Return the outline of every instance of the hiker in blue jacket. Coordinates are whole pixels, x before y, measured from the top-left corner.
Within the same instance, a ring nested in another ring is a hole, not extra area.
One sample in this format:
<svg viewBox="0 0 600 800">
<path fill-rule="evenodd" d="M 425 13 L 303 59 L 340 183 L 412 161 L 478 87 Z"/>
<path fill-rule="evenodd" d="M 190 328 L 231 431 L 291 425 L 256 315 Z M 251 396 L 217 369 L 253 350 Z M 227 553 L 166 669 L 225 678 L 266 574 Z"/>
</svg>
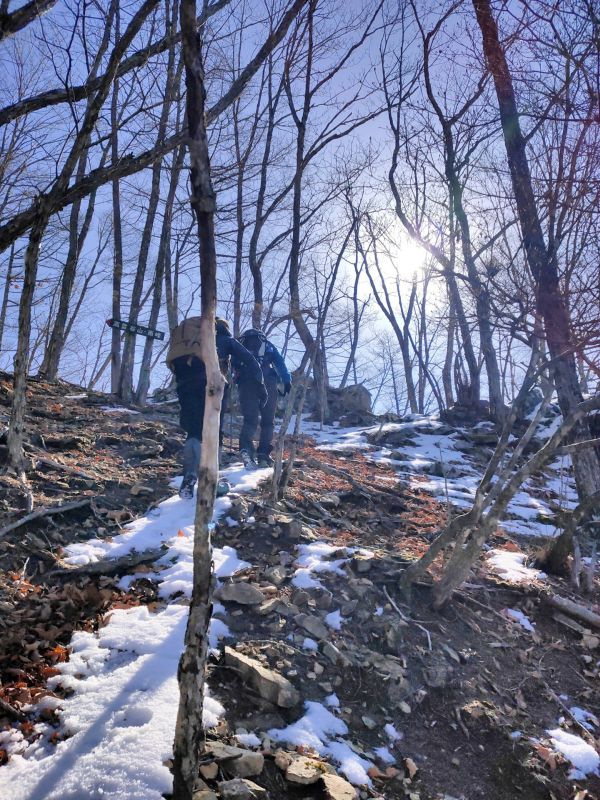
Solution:
<svg viewBox="0 0 600 800">
<path fill-rule="evenodd" d="M 267 393 L 266 402 L 263 402 L 257 383 L 248 370 L 243 367 L 235 372 L 243 421 L 240 437 L 240 453 L 246 467 L 251 468 L 272 466 L 273 462 L 271 457 L 274 423 L 278 391 L 277 386 L 280 381 L 283 386 L 283 394 L 287 395 L 291 389 L 291 377 L 284 360 L 276 347 L 270 342 L 262 331 L 255 329 L 248 329 L 239 338 L 240 343 L 251 353 L 261 366 L 264 383 Z M 254 441 L 260 419 L 260 429 L 259 447 L 255 450 Z"/>
</svg>

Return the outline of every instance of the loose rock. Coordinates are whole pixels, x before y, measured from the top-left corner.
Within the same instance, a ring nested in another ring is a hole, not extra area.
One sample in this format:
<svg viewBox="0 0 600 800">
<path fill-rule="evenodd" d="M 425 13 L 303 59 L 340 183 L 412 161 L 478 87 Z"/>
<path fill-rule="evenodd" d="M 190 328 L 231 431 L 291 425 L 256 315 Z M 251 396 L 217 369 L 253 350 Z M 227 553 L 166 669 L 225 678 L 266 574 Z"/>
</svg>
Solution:
<svg viewBox="0 0 600 800">
<path fill-rule="evenodd" d="M 267 569 L 265 572 L 265 578 L 270 581 L 276 586 L 279 586 L 286 579 L 287 575 L 286 571 L 284 567 L 280 565 L 276 565 Z"/>
<path fill-rule="evenodd" d="M 235 602 L 241 605 L 258 605 L 263 603 L 266 598 L 262 591 L 252 584 L 244 582 L 223 584 L 215 593 L 215 597 L 226 602 Z"/>
<path fill-rule="evenodd" d="M 207 764 L 202 764 L 200 767 L 200 772 L 203 778 L 207 780 L 213 780 L 217 778 L 218 772 L 218 764 L 215 762 Z"/>
<path fill-rule="evenodd" d="M 289 708 L 295 706 L 300 701 L 300 695 L 291 683 L 282 675 L 262 665 L 257 661 L 238 652 L 229 647 L 225 647 L 225 663 L 240 674 L 241 678 L 257 691 L 261 697 L 283 708 Z"/>
<path fill-rule="evenodd" d="M 304 785 L 309 785 L 317 782 L 323 774 L 326 768 L 322 762 L 303 756 L 298 756 L 293 758 L 286 771 L 285 776 L 288 781 Z"/>
<path fill-rule="evenodd" d="M 256 798 L 266 798 L 267 794 L 266 790 L 251 781 L 238 778 L 232 780 L 220 782 L 218 785 L 220 796 L 223 800 L 253 800 Z"/>
<path fill-rule="evenodd" d="M 331 774 L 323 774 L 322 779 L 325 795 L 328 800 L 355 800 L 358 795 L 357 791 L 349 782 L 337 775 Z"/>
<path fill-rule="evenodd" d="M 326 625 L 322 621 L 317 618 L 307 614 L 299 614 L 294 617 L 294 622 L 308 632 L 317 639 L 325 639 L 329 636 L 329 631 Z"/>
<path fill-rule="evenodd" d="M 258 775 L 262 772 L 264 765 L 264 757 L 262 753 L 224 744 L 220 742 L 211 742 L 209 747 L 216 760 L 220 762 L 224 762 L 224 766 L 229 773 L 239 778 L 243 778 Z"/>
</svg>

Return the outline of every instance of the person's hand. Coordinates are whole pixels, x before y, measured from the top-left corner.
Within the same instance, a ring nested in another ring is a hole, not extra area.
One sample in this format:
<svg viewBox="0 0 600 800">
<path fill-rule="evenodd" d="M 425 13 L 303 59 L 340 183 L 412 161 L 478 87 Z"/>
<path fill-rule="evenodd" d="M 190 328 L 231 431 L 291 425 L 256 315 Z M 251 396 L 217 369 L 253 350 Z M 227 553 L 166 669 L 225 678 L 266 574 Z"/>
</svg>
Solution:
<svg viewBox="0 0 600 800">
<path fill-rule="evenodd" d="M 259 400 L 261 407 L 265 406 L 268 400 L 268 392 L 266 386 L 261 383 L 259 393 Z"/>
<path fill-rule="evenodd" d="M 284 387 L 283 396 L 284 396 L 288 395 L 291 391 L 291 386 L 292 386 L 290 381 L 288 381 L 284 383 Z"/>
</svg>

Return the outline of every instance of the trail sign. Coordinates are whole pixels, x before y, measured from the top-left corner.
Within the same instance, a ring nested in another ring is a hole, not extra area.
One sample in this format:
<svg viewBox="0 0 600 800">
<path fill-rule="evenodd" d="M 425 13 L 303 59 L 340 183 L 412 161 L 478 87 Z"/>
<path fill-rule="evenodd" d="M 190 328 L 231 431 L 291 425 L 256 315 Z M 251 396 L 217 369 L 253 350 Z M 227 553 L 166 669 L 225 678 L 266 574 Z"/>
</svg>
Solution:
<svg viewBox="0 0 600 800">
<path fill-rule="evenodd" d="M 135 323 L 128 322 L 111 318 L 105 321 L 110 328 L 121 330 L 133 334 L 137 334 L 161 341 L 164 340 L 165 333 L 160 331 L 151 329 L 145 326 L 139 325 Z"/>
</svg>

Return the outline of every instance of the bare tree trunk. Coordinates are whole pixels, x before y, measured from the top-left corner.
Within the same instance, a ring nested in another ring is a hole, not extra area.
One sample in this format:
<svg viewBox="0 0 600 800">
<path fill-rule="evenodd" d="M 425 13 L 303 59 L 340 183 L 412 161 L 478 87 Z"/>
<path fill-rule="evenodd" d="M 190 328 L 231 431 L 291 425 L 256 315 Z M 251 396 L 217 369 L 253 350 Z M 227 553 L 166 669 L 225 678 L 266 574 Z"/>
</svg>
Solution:
<svg viewBox="0 0 600 800">
<path fill-rule="evenodd" d="M 162 159 L 157 159 L 152 166 L 150 192 L 148 200 L 147 212 L 141 239 L 137 265 L 129 308 L 129 321 L 137 324 L 141 306 L 141 300 L 149 257 L 151 240 L 160 196 L 162 165 Z M 133 394 L 133 376 L 135 364 L 136 342 L 137 338 L 133 333 L 125 336 L 120 373 L 118 395 L 125 401 L 131 401 Z M 166 139 L 169 112 L 173 97 L 174 79 L 174 49 L 170 49 L 167 70 L 167 76 L 157 133 L 157 144 Z M 166 36 L 170 35 L 174 27 L 169 8 L 167 8 L 167 25 Z"/>
<path fill-rule="evenodd" d="M 7 316 L 11 282 L 13 274 L 13 270 L 15 257 L 15 247 L 14 243 L 11 247 L 7 268 L 5 283 L 3 292 L 2 303 L 0 309 L 0 354 L 2 351 L 2 345 Z"/>
<path fill-rule="evenodd" d="M 350 333 L 350 351 L 346 365 L 340 384 L 340 388 L 344 388 L 348 381 L 351 370 L 355 366 L 356 354 L 359 342 L 360 324 L 367 305 L 367 301 L 362 303 L 362 308 L 359 308 L 358 290 L 362 268 L 358 268 L 358 260 L 359 250 L 357 241 L 360 234 L 359 226 L 355 224 L 354 229 L 355 261 L 354 263 L 355 277 L 353 288 L 352 305 L 353 318 Z"/>
<path fill-rule="evenodd" d="M 202 739 L 202 714 L 208 629 L 211 615 L 212 559 L 209 524 L 212 517 L 218 474 L 218 441 L 219 417 L 224 387 L 224 378 L 219 368 L 215 337 L 215 326 L 217 291 L 216 271 L 217 267 L 214 228 L 215 196 L 210 173 L 210 162 L 205 123 L 205 102 L 204 73 L 200 36 L 196 28 L 196 0 L 182 0 L 180 13 L 185 67 L 187 119 L 189 134 L 188 144 L 191 164 L 191 203 L 196 220 L 200 254 L 201 308 L 202 325 L 201 338 L 202 355 L 206 371 L 206 399 L 203 426 L 203 443 L 199 473 L 194 531 L 193 584 L 184 650 L 179 663 L 178 674 L 180 698 L 175 734 L 173 771 L 174 775 L 173 800 L 191 800 L 199 779 L 198 761 Z"/>
<path fill-rule="evenodd" d="M 23 449 L 23 429 L 26 400 L 25 396 L 31 325 L 31 309 L 36 282 L 41 241 L 56 203 L 56 198 L 65 192 L 91 132 L 94 128 L 99 114 L 115 76 L 120 59 L 148 16 L 157 4 L 158 0 L 145 0 L 132 18 L 124 36 L 114 47 L 101 85 L 88 105 L 77 135 L 60 173 L 49 192 L 39 197 L 37 213 L 31 231 L 25 257 L 25 274 L 19 314 L 19 336 L 15 358 L 13 399 L 8 434 L 9 461 L 18 472 L 22 472 L 25 464 Z"/>
<path fill-rule="evenodd" d="M 114 178 L 111 185 L 112 193 L 113 230 L 114 243 L 112 289 L 112 318 L 118 320 L 121 316 L 121 292 L 123 272 L 123 243 L 120 192 L 120 184 L 118 178 Z M 114 395 L 118 393 L 121 370 L 121 343 L 123 338 L 119 329 L 111 328 L 111 349 L 110 353 L 111 375 L 111 391 Z M 112 162 L 116 164 L 119 156 L 118 120 L 119 83 L 118 77 L 114 83 L 111 104 L 111 148 Z M 115 43 L 120 39 L 120 7 L 118 1 L 115 17 Z"/>
<path fill-rule="evenodd" d="M 241 155 L 239 121 L 238 116 L 239 108 L 237 103 L 234 112 L 234 137 L 237 165 L 236 196 L 236 236 L 235 269 L 233 299 L 233 334 L 236 338 L 240 336 L 241 330 L 241 305 L 242 283 L 242 270 L 244 235 L 245 231 L 243 208 L 245 171 L 245 163 Z"/>
<path fill-rule="evenodd" d="M 494 80 L 508 161 L 525 251 L 530 269 L 536 283 L 536 306 L 544 322 L 546 337 L 559 404 L 565 418 L 582 401 L 567 306 L 560 288 L 556 256 L 546 245 L 535 198 L 526 150 L 526 143 L 521 130 L 511 73 L 499 38 L 498 29 L 488 0 L 472 0 L 482 36 L 484 54 Z M 578 492 L 581 500 L 600 491 L 600 462 L 596 448 L 586 448 L 573 453 L 572 457 Z M 585 440 L 590 438 L 589 424 L 582 419 L 573 431 L 576 439 Z"/>
<path fill-rule="evenodd" d="M 24 476 L 25 466 L 25 458 L 23 450 L 24 423 L 26 404 L 26 389 L 29 359 L 29 350 L 31 327 L 31 312 L 37 276 L 40 245 L 47 223 L 47 211 L 42 207 L 39 212 L 39 221 L 31 230 L 24 262 L 24 280 L 19 307 L 19 330 L 17 347 L 14 359 L 13 396 L 7 441 L 9 462 L 18 473 Z"/>
<path fill-rule="evenodd" d="M 81 207 L 81 200 L 73 204 L 70 215 L 69 232 L 69 247 L 62 276 L 58 308 L 40 370 L 40 376 L 50 380 L 55 380 L 57 376 L 61 357 L 67 337 L 66 333 L 67 317 L 72 297 L 78 263 L 81 252 L 89 231 L 94 211 L 96 192 L 90 195 L 88 206 L 81 229 L 79 229 L 79 215 Z M 84 177 L 87 159 L 87 155 L 83 154 L 78 171 L 78 178 Z"/>
<path fill-rule="evenodd" d="M 173 800 L 191 800 L 199 779 L 199 757 L 202 738 L 202 711 L 208 628 L 211 614 L 211 549 L 209 523 L 212 517 L 218 474 L 219 417 L 225 381 L 220 370 L 216 349 L 215 326 L 217 294 L 215 234 L 214 229 L 215 196 L 210 173 L 210 162 L 206 130 L 204 73 L 201 41 L 197 30 L 195 0 L 182 0 L 180 12 L 186 82 L 186 102 L 191 168 L 191 193 L 193 210 L 197 221 L 200 255 L 202 342 L 202 359 L 205 365 L 207 385 L 203 431 L 203 443 L 199 473 L 194 534 L 194 566 L 192 596 L 185 638 L 185 648 L 179 663 L 180 700 L 175 733 L 173 771 L 174 775 Z M 283 37 L 292 21 L 303 5 L 304 0 L 297 0 L 284 14 L 276 35 L 271 35 L 257 57 L 264 60 Z"/>
<path fill-rule="evenodd" d="M 40 375 L 51 380 L 55 380 L 58 372 L 59 364 L 66 340 L 65 329 L 69 307 L 73 290 L 79 258 L 90 229 L 95 207 L 96 189 L 90 195 L 81 230 L 79 230 L 79 217 L 83 198 L 78 199 L 72 206 L 69 219 L 69 246 L 62 276 L 58 309 L 40 369 Z M 112 3 L 105 23 L 104 36 L 91 68 L 88 80 L 95 80 L 110 41 L 110 36 L 113 20 L 118 13 L 118 4 Z M 76 176 L 77 181 L 85 177 L 88 158 L 87 151 L 91 137 L 91 130 L 87 140 L 84 144 L 85 149 L 80 158 Z M 110 148 L 110 143 L 103 150 L 99 166 L 103 168 Z M 88 100 L 88 106 L 92 102 L 93 94 Z"/>
<path fill-rule="evenodd" d="M 161 305 L 165 266 L 170 257 L 170 244 L 173 208 L 176 191 L 183 163 L 185 149 L 182 145 L 176 153 L 171 173 L 171 179 L 165 204 L 163 222 L 155 272 L 153 297 L 149 322 L 149 327 L 155 329 L 158 322 Z M 136 404 L 145 405 L 150 383 L 150 373 L 154 339 L 148 337 L 145 342 L 136 395 Z"/>
<path fill-rule="evenodd" d="M 367 275 L 377 303 L 393 329 L 399 346 L 403 364 L 407 397 L 411 413 L 418 413 L 418 407 L 409 342 L 409 330 L 413 313 L 416 288 L 414 284 L 411 294 L 407 310 L 403 309 L 399 283 L 397 287 L 398 300 L 403 322 L 402 328 L 396 315 L 385 277 L 382 271 L 377 244 L 377 235 L 368 217 L 367 221 L 371 242 L 375 269 L 379 277 L 380 291 L 371 273 L 366 252 L 359 238 L 359 247 Z"/>
<path fill-rule="evenodd" d="M 261 164 L 260 177 L 253 228 L 249 243 L 248 260 L 253 280 L 253 288 L 254 302 L 252 314 L 252 326 L 257 329 L 261 329 L 263 310 L 263 292 L 262 267 L 258 257 L 258 244 L 263 226 L 272 209 L 264 210 L 267 187 L 268 172 L 276 120 L 275 116 L 283 88 L 282 81 L 277 92 L 273 96 L 273 66 L 271 57 L 268 62 L 267 90 L 268 94 L 268 115 L 264 149 Z"/>
<path fill-rule="evenodd" d="M 456 318 L 450 298 L 448 296 L 448 325 L 447 332 L 446 351 L 444 363 L 442 370 L 442 382 L 446 404 L 446 408 L 451 408 L 454 402 L 452 379 L 452 368 L 454 357 L 454 342 L 456 327 Z"/>
</svg>

